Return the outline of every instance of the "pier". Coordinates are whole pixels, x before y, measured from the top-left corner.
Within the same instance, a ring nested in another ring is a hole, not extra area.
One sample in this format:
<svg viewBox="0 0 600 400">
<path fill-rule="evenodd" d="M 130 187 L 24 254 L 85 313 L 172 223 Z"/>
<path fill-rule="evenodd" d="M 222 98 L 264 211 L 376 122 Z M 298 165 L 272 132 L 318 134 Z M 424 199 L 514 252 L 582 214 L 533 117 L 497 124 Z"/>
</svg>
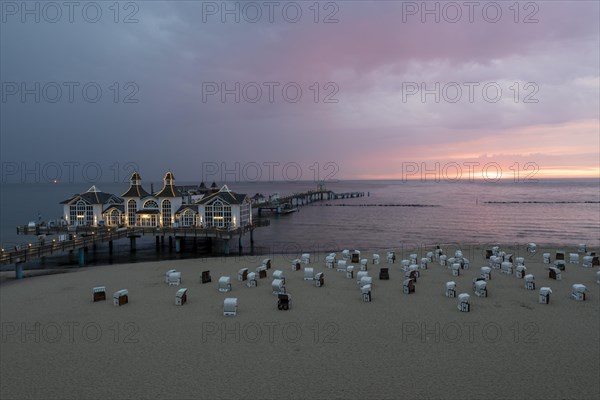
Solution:
<svg viewBox="0 0 600 400">
<path fill-rule="evenodd" d="M 42 226 L 30 227 L 26 225 L 17 227 L 17 234 L 22 235 L 67 235 L 68 239 L 64 240 L 40 240 L 24 245 L 16 246 L 12 249 L 1 249 L 0 256 L 0 265 L 7 265 L 14 264 L 17 279 L 21 279 L 23 275 L 23 264 L 31 260 L 60 253 L 77 251 L 80 266 L 85 266 L 85 252 L 88 247 L 103 243 L 108 243 L 109 252 L 112 252 L 113 242 L 118 240 L 129 239 L 131 252 L 136 252 L 136 239 L 145 236 L 156 236 L 157 249 L 163 241 L 165 236 L 169 236 L 169 244 L 171 248 L 174 240 L 175 252 L 180 252 L 182 239 L 189 238 L 204 238 L 222 240 L 225 254 L 229 254 L 229 244 L 231 240 L 238 239 L 238 247 L 242 248 L 242 238 L 246 233 L 250 233 L 251 246 L 254 242 L 253 235 L 254 230 L 260 227 L 270 226 L 269 219 L 255 219 L 253 223 L 233 229 L 210 227 L 203 228 L 195 227 L 132 227 L 114 228 L 87 226 L 68 226 L 52 227 Z"/>
<path fill-rule="evenodd" d="M 336 193 L 330 190 L 322 188 L 301 193 L 296 193 L 289 195 L 264 203 L 255 205 L 258 210 L 258 215 L 261 216 L 263 210 L 273 212 L 277 214 L 285 214 L 290 212 L 297 211 L 298 207 L 310 204 L 317 201 L 341 199 L 356 198 L 365 196 L 365 192 L 354 192 Z"/>
</svg>

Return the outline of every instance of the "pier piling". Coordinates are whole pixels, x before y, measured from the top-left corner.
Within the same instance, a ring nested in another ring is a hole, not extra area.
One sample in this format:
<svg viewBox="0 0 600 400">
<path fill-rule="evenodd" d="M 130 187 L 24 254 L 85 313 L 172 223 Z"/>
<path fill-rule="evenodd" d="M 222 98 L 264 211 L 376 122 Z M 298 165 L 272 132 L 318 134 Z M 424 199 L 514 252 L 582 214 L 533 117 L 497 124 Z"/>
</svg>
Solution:
<svg viewBox="0 0 600 400">
<path fill-rule="evenodd" d="M 80 267 L 86 266 L 85 265 L 85 248 L 81 247 L 78 250 L 78 262 Z"/>
<path fill-rule="evenodd" d="M 15 267 L 16 279 L 23 279 L 23 263 L 21 262 L 19 262 L 15 264 Z"/>
</svg>

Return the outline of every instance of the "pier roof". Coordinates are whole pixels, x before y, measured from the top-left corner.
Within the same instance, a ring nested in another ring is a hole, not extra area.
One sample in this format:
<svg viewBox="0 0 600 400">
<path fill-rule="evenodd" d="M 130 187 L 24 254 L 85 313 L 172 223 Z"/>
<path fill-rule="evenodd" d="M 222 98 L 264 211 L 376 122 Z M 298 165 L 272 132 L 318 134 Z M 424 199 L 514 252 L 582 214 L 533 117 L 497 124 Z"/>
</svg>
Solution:
<svg viewBox="0 0 600 400">
<path fill-rule="evenodd" d="M 122 199 L 110 193 L 106 193 L 99 191 L 95 186 L 91 186 L 86 192 L 74 195 L 68 199 L 64 200 L 59 204 L 70 204 L 75 202 L 81 200 L 90 204 L 108 204 L 112 199 L 112 202 L 117 204 L 122 203 Z"/>
<path fill-rule="evenodd" d="M 141 177 L 139 173 L 135 171 L 130 178 L 130 187 L 125 193 L 120 196 L 123 197 L 136 197 L 141 198 L 146 197 L 151 195 L 146 191 L 145 191 L 141 185 Z"/>
<path fill-rule="evenodd" d="M 230 204 L 242 204 L 247 197 L 247 194 L 240 194 L 230 191 L 225 184 L 218 192 L 207 195 L 203 198 L 199 200 L 196 204 L 207 204 L 211 203 L 218 198 Z"/>
<path fill-rule="evenodd" d="M 170 171 L 165 174 L 164 181 L 164 185 L 162 189 L 154 196 L 159 197 L 180 197 L 183 195 L 179 189 L 173 184 L 175 179 L 172 173 Z"/>
</svg>

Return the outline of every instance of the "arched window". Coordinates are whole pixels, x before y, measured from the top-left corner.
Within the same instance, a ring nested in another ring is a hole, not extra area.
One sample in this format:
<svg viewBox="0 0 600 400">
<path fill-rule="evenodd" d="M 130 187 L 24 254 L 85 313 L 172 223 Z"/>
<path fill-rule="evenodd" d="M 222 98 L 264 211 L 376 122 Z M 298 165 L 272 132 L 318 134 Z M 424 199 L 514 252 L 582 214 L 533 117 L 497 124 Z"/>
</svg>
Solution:
<svg viewBox="0 0 600 400">
<path fill-rule="evenodd" d="M 223 211 L 223 203 L 218 200 L 213 203 L 213 225 L 219 227 L 223 227 L 224 223 L 223 218 L 224 218 Z"/>
<path fill-rule="evenodd" d="M 171 202 L 168 200 L 163 200 L 162 203 L 162 225 L 165 227 L 170 227 L 171 225 L 171 212 L 172 214 L 171 206 Z"/>
<path fill-rule="evenodd" d="M 159 209 L 158 204 L 156 201 L 152 200 L 149 200 L 144 203 L 143 208 L 148 209 Z"/>
<path fill-rule="evenodd" d="M 194 214 L 190 209 L 186 210 L 182 213 L 181 221 L 183 226 L 191 226 L 195 225 L 195 216 Z"/>
<path fill-rule="evenodd" d="M 93 224 L 94 219 L 93 212 L 93 206 L 87 205 L 85 201 L 80 200 L 70 206 L 70 221 L 71 225 L 80 225 Z"/>
<path fill-rule="evenodd" d="M 109 213 L 108 224 L 114 226 L 115 226 L 119 224 L 119 214 L 118 210 L 114 209 Z"/>
<path fill-rule="evenodd" d="M 136 217 L 137 205 L 135 200 L 129 200 L 127 204 L 127 208 L 128 224 L 130 226 L 135 226 L 136 222 Z"/>
</svg>

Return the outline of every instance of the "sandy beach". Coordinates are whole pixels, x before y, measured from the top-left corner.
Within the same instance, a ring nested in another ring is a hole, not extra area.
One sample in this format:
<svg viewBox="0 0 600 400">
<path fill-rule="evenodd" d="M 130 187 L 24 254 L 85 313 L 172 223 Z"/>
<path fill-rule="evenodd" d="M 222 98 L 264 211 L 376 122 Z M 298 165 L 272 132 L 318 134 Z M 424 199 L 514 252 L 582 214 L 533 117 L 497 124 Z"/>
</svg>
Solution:
<svg viewBox="0 0 600 400">
<path fill-rule="evenodd" d="M 0 288 L 0 316 L 2 325 L 0 398 L 46 399 L 141 398 L 179 399 L 190 398 L 220 399 L 399 398 L 466 399 L 532 398 L 537 399 L 591 399 L 600 397 L 600 339 L 599 312 L 600 286 L 596 282 L 596 269 L 567 263 L 561 282 L 550 279 L 541 254 L 547 250 L 554 256 L 556 247 L 523 254 L 528 273 L 535 274 L 536 290 L 525 290 L 523 280 L 493 270 L 486 299 L 474 296 L 471 282 L 488 263 L 480 246 L 462 246 L 463 253 L 472 264 L 457 277 L 436 261 L 420 272 L 415 294 L 402 294 L 403 273 L 399 262 L 403 255 L 399 253 L 395 264 L 387 264 L 382 250 L 380 266 L 371 264 L 372 251 L 362 251 L 373 280 L 372 302 L 363 304 L 356 280 L 325 266 L 323 254 L 313 254 L 310 266 L 326 275 L 323 288 L 303 279 L 304 271 L 292 271 L 290 262 L 296 255 L 271 255 L 273 267 L 254 289 L 236 280 L 239 268 L 257 269 L 264 256 L 167 261 L 80 268 L 68 272 L 19 280 L 5 279 Z M 292 295 L 292 309 L 280 312 L 271 289 L 272 274 L 275 269 L 284 270 L 287 291 Z M 458 299 L 444 296 L 445 281 L 457 281 L 457 292 L 471 294 L 471 312 L 458 312 Z M 589 288 L 584 303 L 570 299 L 571 284 L 581 283 Z M 238 298 L 238 316 L 223 317 L 223 302 L 226 297 Z M 120 289 L 129 289 L 129 303 L 120 307 L 112 306 L 112 293 Z M 170 268 L 182 272 L 182 286 L 168 286 L 163 279 Z M 107 301 L 92 302 L 92 287 L 107 286 Z M 217 282 L 220 276 L 231 276 L 232 292 L 220 294 Z M 552 290 L 549 305 L 538 304 L 538 289 L 548 285 Z M 188 288 L 188 302 L 183 306 L 175 306 L 175 292 L 182 287 Z M 378 280 L 379 267 L 390 268 L 390 280 Z M 211 270 L 212 283 L 200 284 L 201 271 Z M 568 256 L 575 248 L 564 246 Z"/>
</svg>

